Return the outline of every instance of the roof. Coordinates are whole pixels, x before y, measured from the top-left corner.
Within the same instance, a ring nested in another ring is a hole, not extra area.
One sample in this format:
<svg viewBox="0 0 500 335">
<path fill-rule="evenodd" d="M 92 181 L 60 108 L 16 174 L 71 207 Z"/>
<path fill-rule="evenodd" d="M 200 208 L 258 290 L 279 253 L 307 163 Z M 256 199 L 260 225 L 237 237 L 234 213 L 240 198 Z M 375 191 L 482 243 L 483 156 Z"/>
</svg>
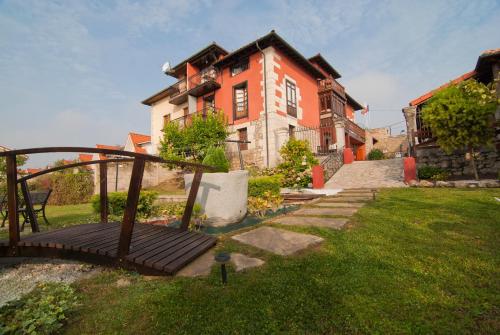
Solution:
<svg viewBox="0 0 500 335">
<path fill-rule="evenodd" d="M 423 95 L 411 101 L 410 101 L 409 105 L 412 106 L 416 106 L 420 105 L 431 98 L 435 93 L 451 85 L 459 83 L 468 79 L 473 78 L 476 73 L 475 71 L 471 71 L 466 73 L 435 89 L 426 93 Z"/>
<path fill-rule="evenodd" d="M 496 49 L 492 49 L 484 51 L 478 58 L 476 65 L 475 70 L 477 74 L 476 78 L 480 81 L 484 83 L 490 83 L 493 79 L 493 74 L 492 70 L 493 63 L 497 63 L 500 62 L 500 48 Z"/>
<path fill-rule="evenodd" d="M 348 94 L 346 92 L 346 96 L 348 104 L 352 106 L 355 111 L 360 110 L 364 108 L 364 106 L 359 103 L 353 98 Z"/>
<path fill-rule="evenodd" d="M 91 161 L 93 157 L 93 155 L 91 154 L 79 154 L 79 160 L 80 162 L 84 162 Z"/>
<path fill-rule="evenodd" d="M 212 43 L 205 47 L 186 59 L 182 61 L 173 67 L 167 74 L 174 76 L 175 76 L 175 73 L 185 66 L 187 62 L 191 63 L 195 62 L 201 58 L 210 54 L 211 53 L 222 55 L 224 56 L 228 54 L 228 51 L 227 51 L 216 43 L 217 42 L 212 42 Z"/>
<path fill-rule="evenodd" d="M 271 32 L 264 36 L 232 52 L 214 64 L 214 66 L 220 67 L 224 67 L 236 62 L 240 59 L 256 52 L 260 49 L 264 49 L 270 46 L 274 46 L 280 50 L 300 65 L 315 78 L 324 79 L 325 77 L 323 73 L 318 69 L 307 59 L 300 53 L 282 38 L 273 30 Z"/>
<path fill-rule="evenodd" d="M 105 145 L 101 144 L 100 144 L 96 144 L 96 148 L 104 149 L 121 150 L 124 148 L 120 146 Z M 99 154 L 99 159 L 103 160 L 107 159 L 107 156 L 104 154 Z"/>
<path fill-rule="evenodd" d="M 137 153 L 147 153 L 147 152 L 144 148 L 139 145 L 145 143 L 150 143 L 151 141 L 151 136 L 130 132 L 129 135 L 134 146 L 134 151 Z"/>
<path fill-rule="evenodd" d="M 328 62 L 319 52 L 318 54 L 308 59 L 310 62 L 318 64 L 323 70 L 333 76 L 333 78 L 337 79 L 341 77 L 341 76 Z"/>
<path fill-rule="evenodd" d="M 170 86 L 158 92 L 147 98 L 141 102 L 142 104 L 150 106 L 154 103 L 166 97 L 170 94 L 172 89 L 173 89 L 172 86 Z"/>
</svg>

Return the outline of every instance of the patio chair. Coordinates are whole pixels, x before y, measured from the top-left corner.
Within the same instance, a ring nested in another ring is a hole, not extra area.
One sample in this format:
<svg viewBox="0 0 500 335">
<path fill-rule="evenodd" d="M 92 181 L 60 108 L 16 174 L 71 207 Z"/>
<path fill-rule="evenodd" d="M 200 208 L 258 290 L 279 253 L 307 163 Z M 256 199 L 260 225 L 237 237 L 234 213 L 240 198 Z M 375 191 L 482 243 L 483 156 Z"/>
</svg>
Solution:
<svg viewBox="0 0 500 335">
<path fill-rule="evenodd" d="M 5 227 L 5 223 L 8 217 L 7 206 L 7 194 L 5 193 L 0 193 L 0 215 L 2 216 L 2 220 L 1 227 Z"/>
<path fill-rule="evenodd" d="M 33 208 L 33 213 L 38 217 L 39 213 L 41 213 L 44 220 L 47 225 L 49 225 L 49 221 L 46 217 L 45 209 L 49 198 L 52 191 L 52 189 L 48 189 L 47 191 L 30 192 L 31 199 Z M 25 224 L 30 222 L 27 213 L 25 205 L 19 210 L 22 214 L 24 219 L 22 224 L 21 231 L 23 231 Z"/>
</svg>

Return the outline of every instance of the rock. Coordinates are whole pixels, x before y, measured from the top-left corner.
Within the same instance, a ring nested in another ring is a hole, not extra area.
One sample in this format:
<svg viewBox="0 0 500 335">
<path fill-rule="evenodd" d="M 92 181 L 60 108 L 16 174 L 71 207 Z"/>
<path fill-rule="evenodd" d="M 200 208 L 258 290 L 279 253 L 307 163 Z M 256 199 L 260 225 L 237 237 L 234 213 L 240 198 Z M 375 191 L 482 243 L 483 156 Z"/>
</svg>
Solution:
<svg viewBox="0 0 500 335">
<path fill-rule="evenodd" d="M 437 181 L 436 183 L 436 187 L 454 187 L 454 183 L 453 182 L 441 181 Z"/>
<path fill-rule="evenodd" d="M 231 253 L 231 262 L 235 265 L 236 269 L 235 268 L 236 272 L 239 272 L 245 269 L 256 267 L 263 265 L 265 263 L 263 260 L 256 258 L 249 257 L 245 255 L 238 253 Z"/>
<path fill-rule="evenodd" d="M 500 183 L 499 181 L 491 180 L 481 180 L 483 181 L 479 181 L 479 187 L 487 188 L 491 188 L 500 187 Z"/>
<path fill-rule="evenodd" d="M 419 187 L 434 187 L 434 183 L 428 180 L 421 180 L 419 183 Z"/>
<path fill-rule="evenodd" d="M 417 180 L 410 180 L 408 183 L 409 186 L 412 187 L 417 187 L 419 184 Z"/>
<path fill-rule="evenodd" d="M 179 271 L 176 276 L 186 277 L 190 277 L 205 276 L 210 274 L 211 269 L 215 262 L 214 257 L 214 253 L 213 249 L 211 249 Z"/>
</svg>

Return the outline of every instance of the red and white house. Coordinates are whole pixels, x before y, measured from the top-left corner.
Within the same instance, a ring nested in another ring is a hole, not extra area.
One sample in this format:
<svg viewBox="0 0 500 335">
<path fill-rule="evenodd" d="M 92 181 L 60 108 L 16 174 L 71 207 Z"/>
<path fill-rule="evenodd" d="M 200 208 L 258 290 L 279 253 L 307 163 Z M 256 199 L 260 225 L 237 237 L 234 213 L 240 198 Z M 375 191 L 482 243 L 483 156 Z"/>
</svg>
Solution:
<svg viewBox="0 0 500 335">
<path fill-rule="evenodd" d="M 276 33 L 272 32 L 232 52 L 227 51 L 215 43 L 211 44 L 168 70 L 167 74 L 177 79 L 176 83 L 156 93 L 142 102 L 151 107 L 151 149 L 153 154 L 157 154 L 164 125 L 168 122 L 188 122 L 192 115 L 213 110 L 222 111 L 226 116 L 234 139 L 249 140 L 250 144 L 242 146 L 245 160 L 260 167 L 274 167 L 279 161 L 279 149 L 290 136 L 299 135 L 305 129 L 316 129 L 316 133 L 313 148 L 316 152 L 342 149 L 347 146 L 352 149 L 357 159 L 364 159 L 365 155 L 364 143 L 365 137 L 364 131 L 354 121 L 354 111 L 364 108 L 345 92 L 345 88 L 336 80 L 341 76 L 320 54 L 310 58 L 306 58 Z M 236 151 L 236 146 L 227 145 L 230 154 Z"/>
</svg>

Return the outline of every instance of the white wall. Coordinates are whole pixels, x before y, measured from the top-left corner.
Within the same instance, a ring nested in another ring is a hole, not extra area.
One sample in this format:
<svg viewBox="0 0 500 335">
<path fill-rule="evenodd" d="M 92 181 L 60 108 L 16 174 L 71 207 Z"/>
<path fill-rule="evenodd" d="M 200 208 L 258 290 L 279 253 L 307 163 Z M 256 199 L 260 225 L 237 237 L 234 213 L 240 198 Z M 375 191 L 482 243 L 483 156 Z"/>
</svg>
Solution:
<svg viewBox="0 0 500 335">
<path fill-rule="evenodd" d="M 151 107 L 151 147 L 150 149 L 152 154 L 158 154 L 158 148 L 161 139 L 163 135 L 162 128 L 163 130 L 163 117 L 168 114 L 172 115 L 171 116 L 171 121 L 184 115 L 183 109 L 189 105 L 187 103 L 177 106 L 169 103 L 169 98 L 167 97 L 155 103 Z"/>
</svg>

